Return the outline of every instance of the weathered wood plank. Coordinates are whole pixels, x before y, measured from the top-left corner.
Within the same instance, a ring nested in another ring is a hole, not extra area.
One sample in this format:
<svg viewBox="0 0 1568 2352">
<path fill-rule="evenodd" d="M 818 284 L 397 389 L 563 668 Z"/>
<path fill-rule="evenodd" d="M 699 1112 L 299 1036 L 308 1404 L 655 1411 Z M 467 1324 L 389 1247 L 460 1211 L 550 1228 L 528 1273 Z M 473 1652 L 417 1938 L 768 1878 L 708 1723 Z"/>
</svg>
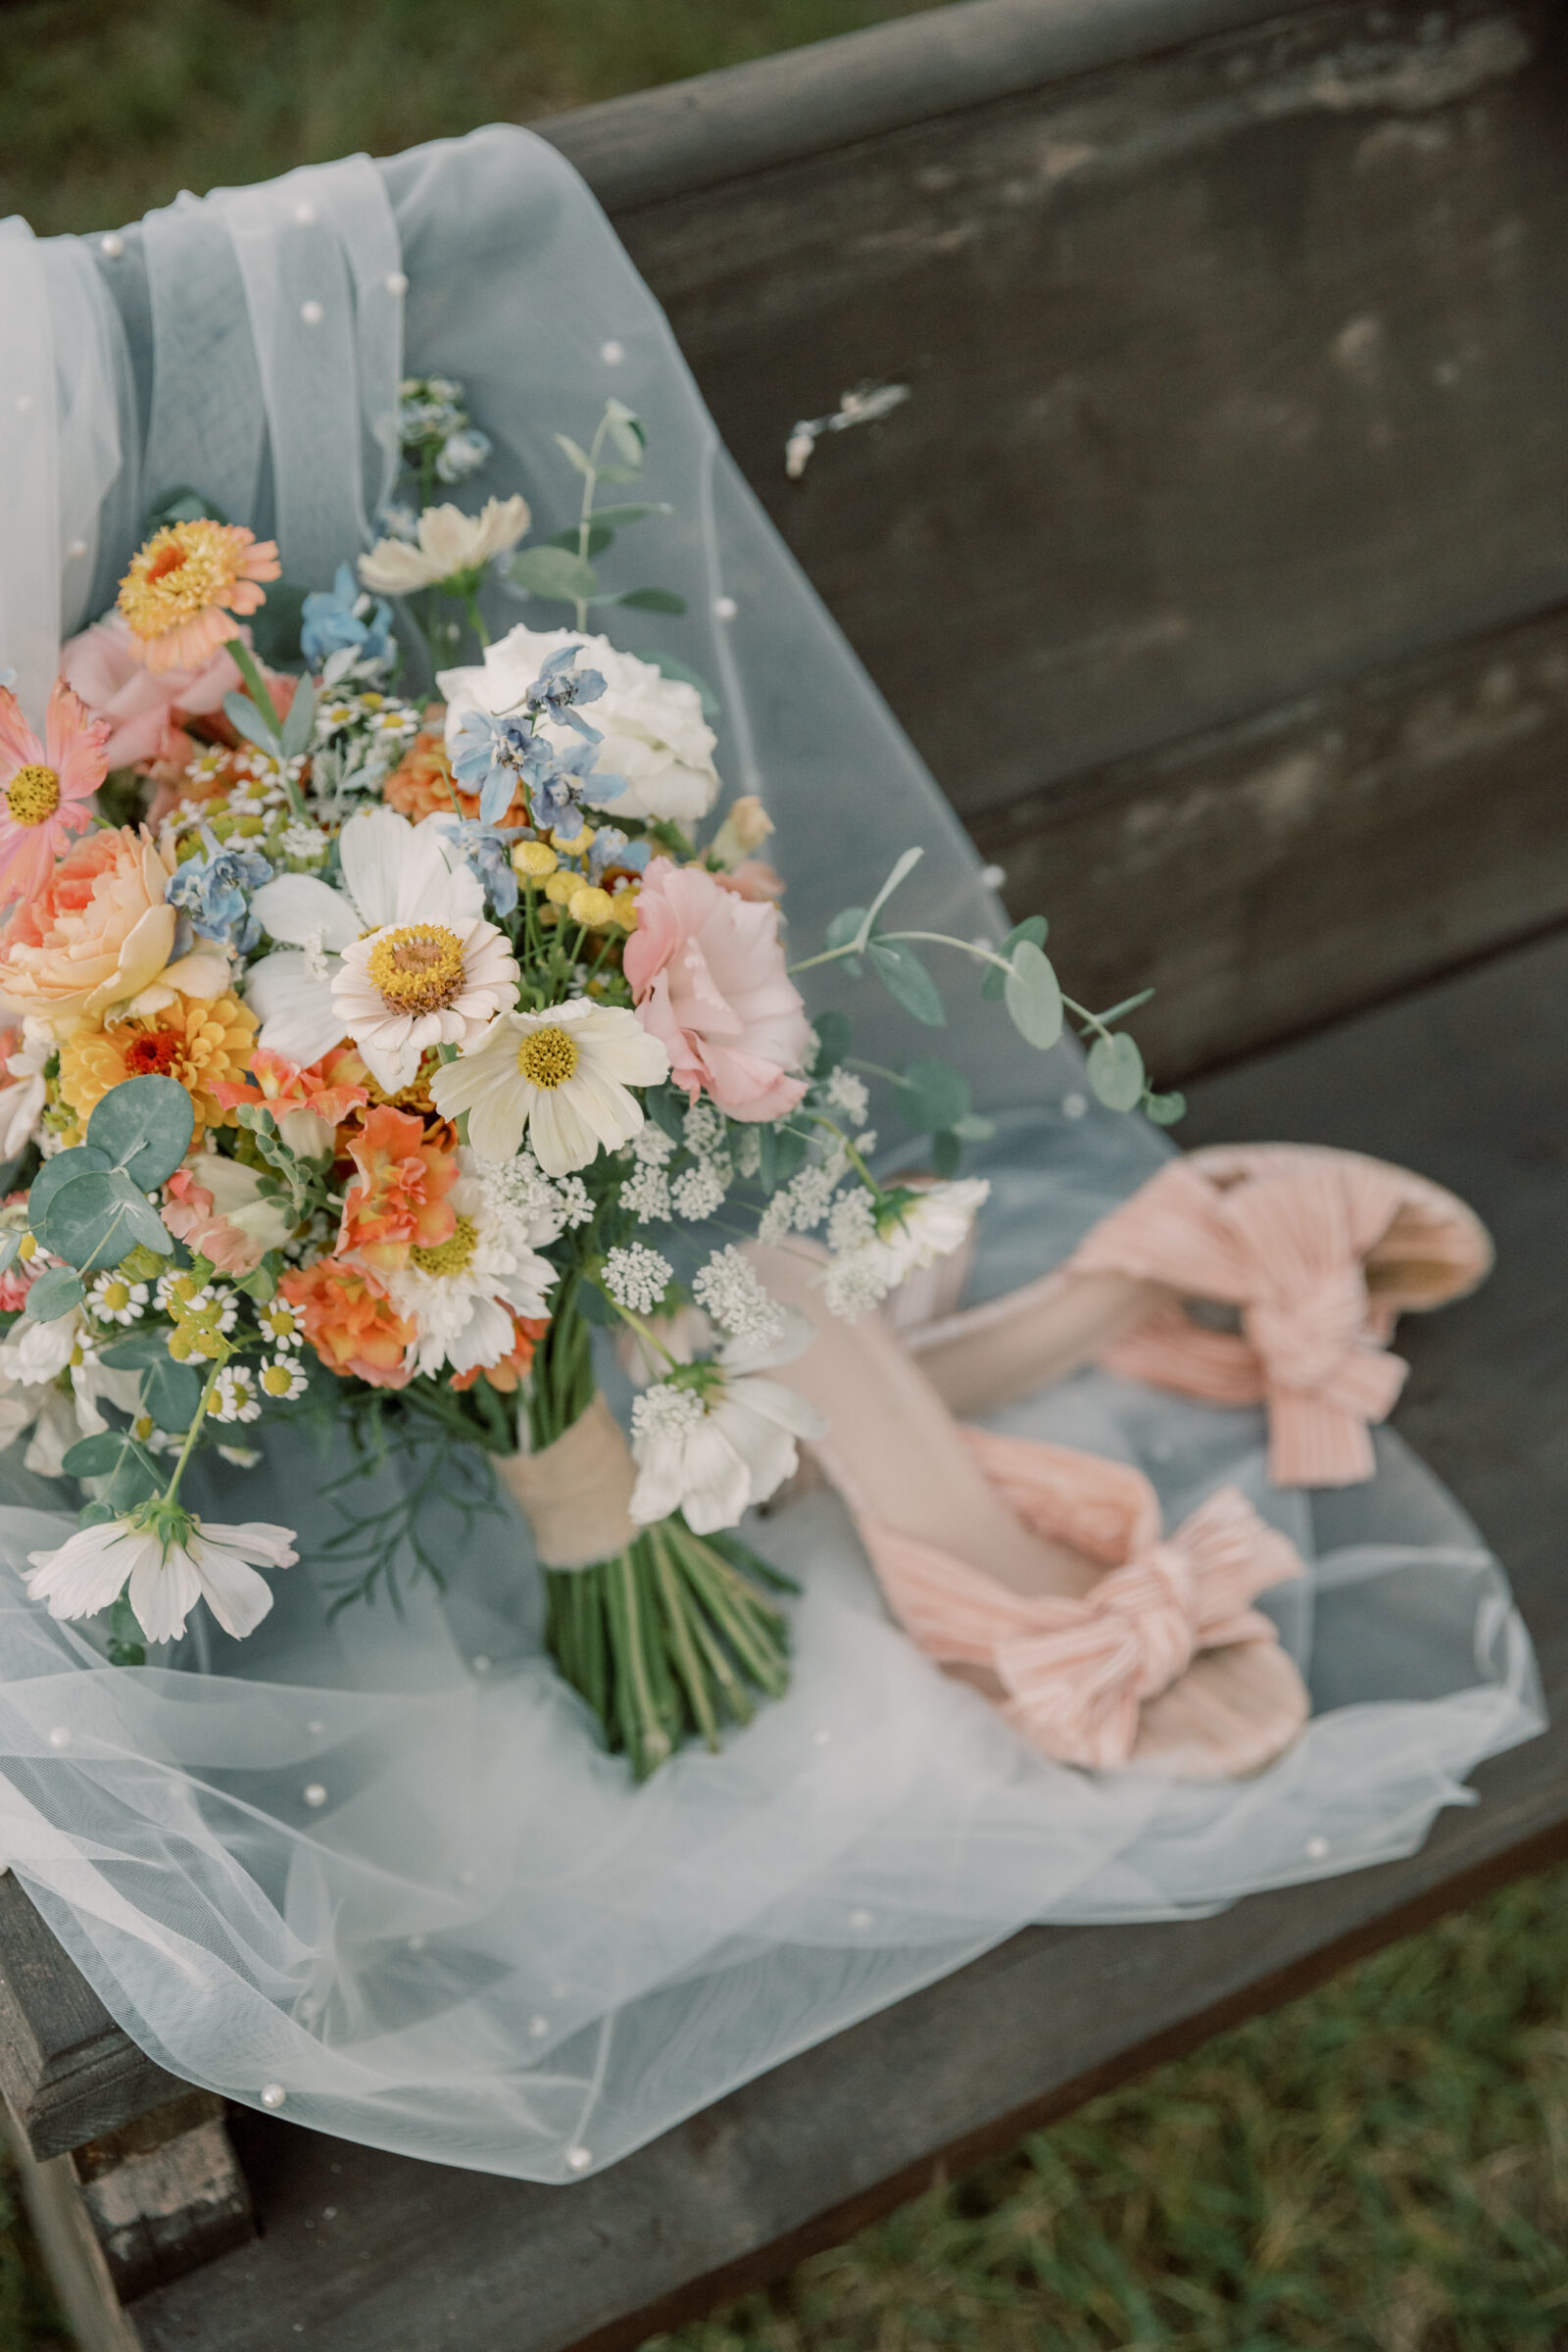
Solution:
<svg viewBox="0 0 1568 2352">
<path fill-rule="evenodd" d="M 37 2160 L 51 2159 L 188 2090 L 132 2044 L 63 1952 L 16 1878 L 0 1875 L 0 2093 Z"/>
<path fill-rule="evenodd" d="M 586 137 L 575 152 L 600 180 L 634 259 L 665 306 L 728 444 L 944 786 L 966 817 L 1138 749 L 1173 741 L 1548 605 L 1568 591 L 1568 22 L 1545 0 L 1392 0 L 1390 5 L 1327 5 L 1020 92 L 1005 71 L 944 82 L 945 43 L 981 19 L 944 9 L 875 32 L 858 58 L 928 59 L 927 121 L 760 170 L 718 144 L 737 174 L 716 190 L 659 195 L 660 138 L 677 190 L 716 101 L 708 84 L 679 85 L 637 101 L 642 174 L 632 188 Z M 883 423 L 824 439 L 800 483 L 782 472 L 787 434 L 864 379 L 907 383 L 913 396 Z M 831 56 L 744 73 L 797 77 L 821 106 Z M 1038 11 L 1039 73 L 1056 11 Z"/>
<path fill-rule="evenodd" d="M 978 847 L 1005 870 L 1004 892 L 1013 914 L 1050 913 L 1053 953 L 1077 1000 L 1104 1005 L 1152 984 L 1157 992 L 1135 1025 L 1163 1084 L 1320 1024 L 1568 917 L 1568 860 L 1562 856 L 1564 772 L 1568 750 L 1568 607 L 1203 736 L 1072 779 L 971 820 Z"/>
<path fill-rule="evenodd" d="M 207 2091 L 187 2089 L 181 2097 L 75 2149 L 69 2160 L 84 2211 L 106 2258 L 110 2278 L 124 2302 L 247 2242 L 256 2234 L 252 2203 L 226 2130 L 224 2102 Z"/>
<path fill-rule="evenodd" d="M 590 2344 L 609 2352 L 847 2231 L 928 2181 L 938 2161 L 962 2162 L 1116 2081 L 1308 1985 L 1332 1968 L 1519 1869 L 1568 1852 L 1568 1599 L 1559 1565 L 1568 1520 L 1568 1334 L 1559 1307 L 1568 1285 L 1568 1227 L 1560 1213 L 1568 1139 L 1561 1006 L 1568 991 L 1568 938 L 1558 936 L 1199 1087 L 1191 1140 L 1256 1136 L 1334 1141 L 1403 1158 L 1468 1194 L 1499 1241 L 1498 1273 L 1477 1298 L 1400 1336 L 1416 1367 L 1400 1422 L 1459 1492 L 1509 1564 L 1538 1642 L 1559 1728 L 1480 1773 L 1483 1805 L 1446 1816 L 1421 1853 L 1404 1863 L 1253 1898 L 1214 1920 L 1155 1928 L 1033 1932 L 737 2093 L 606 2175 L 569 2189 L 542 2189 L 412 2163 L 330 2141 L 267 2119 L 245 2120 L 243 2150 L 266 2232 L 259 2244 L 137 2304 L 134 2321 L 147 2352 L 262 2352 L 298 2330 L 332 2352 L 545 2352 Z"/>
</svg>

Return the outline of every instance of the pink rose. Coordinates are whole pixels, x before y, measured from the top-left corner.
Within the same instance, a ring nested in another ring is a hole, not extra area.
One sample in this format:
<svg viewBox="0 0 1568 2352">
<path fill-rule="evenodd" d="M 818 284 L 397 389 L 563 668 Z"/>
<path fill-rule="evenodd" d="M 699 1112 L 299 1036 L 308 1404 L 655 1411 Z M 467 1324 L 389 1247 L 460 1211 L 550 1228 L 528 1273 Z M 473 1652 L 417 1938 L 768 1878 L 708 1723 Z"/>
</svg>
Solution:
<svg viewBox="0 0 1568 2352">
<path fill-rule="evenodd" d="M 220 715 L 225 695 L 242 690 L 241 672 L 222 646 L 197 670 L 173 668 L 160 672 L 150 670 L 132 649 L 134 641 L 126 623 L 117 612 L 81 632 L 62 649 L 62 674 L 94 715 L 111 721 L 113 731 L 105 748 L 109 767 L 117 768 L 153 760 L 183 763 L 190 754 L 180 730 L 181 718 L 218 719 L 217 731 L 229 741 L 234 733 Z M 281 678 L 263 668 L 280 717 L 286 715 L 294 679 Z M 238 633 L 248 644 L 248 630 Z"/>
<path fill-rule="evenodd" d="M 660 857 L 648 866 L 637 901 L 637 927 L 624 948 L 624 967 L 642 1024 L 667 1049 L 673 1077 L 693 1102 L 704 1089 L 725 1114 L 743 1121 L 770 1121 L 793 1109 L 805 1093 L 805 1080 L 793 1075 L 808 1052 L 809 1030 L 801 997 L 787 976 L 775 906 L 743 899 L 701 866 L 681 866 Z"/>
</svg>

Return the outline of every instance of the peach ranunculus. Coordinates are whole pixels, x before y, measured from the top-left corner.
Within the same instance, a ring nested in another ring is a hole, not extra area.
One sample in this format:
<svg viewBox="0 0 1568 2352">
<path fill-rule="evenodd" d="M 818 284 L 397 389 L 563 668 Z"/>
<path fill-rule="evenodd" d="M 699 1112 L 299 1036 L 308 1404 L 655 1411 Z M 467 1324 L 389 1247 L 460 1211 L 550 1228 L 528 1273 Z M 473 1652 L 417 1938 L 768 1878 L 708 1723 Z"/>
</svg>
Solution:
<svg viewBox="0 0 1568 2352">
<path fill-rule="evenodd" d="M 223 1082 L 213 1087 L 215 1097 L 228 1111 L 250 1104 L 270 1110 L 285 1145 L 301 1158 L 318 1158 L 334 1149 L 335 1130 L 355 1108 L 363 1108 L 370 1102 L 367 1084 L 328 1081 L 321 1061 L 304 1068 L 272 1051 L 259 1048 L 251 1057 L 245 1075 L 237 1082 Z"/>
<path fill-rule="evenodd" d="M 214 1091 L 242 1072 L 253 1052 L 258 1023 L 255 1014 L 229 991 L 210 1000 L 171 995 L 168 1006 L 108 1024 L 79 1022 L 60 1046 L 60 1101 L 74 1114 L 78 1130 L 83 1131 L 94 1106 L 116 1085 L 136 1076 L 165 1075 L 174 1078 L 192 1098 L 197 1142 L 208 1126 L 233 1125 L 233 1116 Z"/>
<path fill-rule="evenodd" d="M 350 1149 L 359 1178 L 346 1194 L 337 1248 L 340 1254 L 351 1252 L 362 1262 L 387 1272 L 407 1265 L 413 1252 L 437 1248 L 456 1234 L 458 1218 L 448 1197 L 461 1172 L 455 1152 L 447 1148 L 452 1132 L 440 1126 L 430 1131 L 418 1116 L 383 1105 L 371 1110 Z"/>
<path fill-rule="evenodd" d="M 170 523 L 154 533 L 133 558 L 116 600 L 127 625 L 134 658 L 156 672 L 204 669 L 220 647 L 241 635 L 238 615 L 249 616 L 266 602 L 262 583 L 280 577 L 277 546 L 272 541 L 257 541 L 249 527 L 204 518 Z"/>
<path fill-rule="evenodd" d="M 104 748 L 108 767 L 117 768 L 153 760 L 171 762 L 190 744 L 181 727 L 183 717 L 207 718 L 220 712 L 225 695 L 242 689 L 241 675 L 229 653 L 221 645 L 199 669 L 173 668 L 154 673 L 137 655 L 129 626 L 117 612 L 84 629 L 62 649 L 62 675 L 95 716 L 109 722 L 112 731 Z"/>
<path fill-rule="evenodd" d="M 402 1388 L 413 1374 L 416 1325 L 400 1314 L 368 1269 L 324 1256 L 309 1267 L 289 1270 L 279 1283 L 280 1296 L 301 1314 L 306 1338 L 326 1367 L 340 1376 L 356 1376 L 376 1387 Z"/>
<path fill-rule="evenodd" d="M 692 1102 L 704 1090 L 726 1115 L 742 1121 L 770 1121 L 793 1109 L 806 1090 L 798 1071 L 808 1049 L 809 1030 L 802 999 L 787 975 L 775 906 L 741 899 L 701 866 L 678 866 L 666 858 L 656 858 L 647 868 L 637 902 L 637 928 L 625 946 L 623 962 L 641 1022 L 668 1051 L 673 1082 L 685 1088 Z"/>
<path fill-rule="evenodd" d="M 207 946 L 171 965 L 176 916 L 165 894 L 172 872 L 145 826 L 138 833 L 127 827 L 93 832 L 66 853 L 43 888 L 16 908 L 0 937 L 0 990 L 15 1008 L 53 1021 L 73 1017 L 94 1018 L 122 1004 L 151 1008 L 172 1003 L 176 992 L 215 996 L 227 984 L 227 955 Z"/>
<path fill-rule="evenodd" d="M 268 1250 L 279 1248 L 291 1232 L 290 1220 L 277 1199 L 262 1194 L 260 1173 L 244 1163 L 211 1152 L 196 1152 L 172 1175 L 164 1189 L 163 1218 L 168 1228 L 193 1251 L 205 1256 L 220 1273 L 241 1278 L 253 1272 Z"/>
</svg>

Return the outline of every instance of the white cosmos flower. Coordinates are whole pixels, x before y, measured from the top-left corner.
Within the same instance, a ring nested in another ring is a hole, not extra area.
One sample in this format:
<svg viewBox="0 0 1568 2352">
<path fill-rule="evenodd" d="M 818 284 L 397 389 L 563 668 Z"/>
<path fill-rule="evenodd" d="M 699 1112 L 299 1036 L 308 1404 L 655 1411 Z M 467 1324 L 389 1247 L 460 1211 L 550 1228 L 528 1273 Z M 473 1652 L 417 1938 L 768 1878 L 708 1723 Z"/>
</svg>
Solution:
<svg viewBox="0 0 1568 2352">
<path fill-rule="evenodd" d="M 669 1073 L 665 1048 L 645 1030 L 632 1011 L 581 998 L 535 1012 L 508 1012 L 495 1021 L 478 1046 L 436 1070 L 431 1079 L 432 1100 L 445 1117 L 468 1113 L 468 1142 L 483 1158 L 500 1161 L 517 1154 L 525 1130 L 539 1166 L 547 1176 L 560 1177 L 594 1160 L 602 1147 L 612 1151 L 629 1141 L 643 1125 L 643 1108 L 629 1089 L 660 1084 Z"/>
<path fill-rule="evenodd" d="M 692 823 L 707 813 L 720 787 L 712 757 L 717 740 L 703 715 L 701 693 L 687 681 L 666 677 L 654 663 L 614 648 L 606 637 L 565 630 L 535 632 L 521 624 L 485 650 L 482 664 L 441 672 L 438 682 L 448 701 L 447 743 L 454 748 L 464 720 L 476 709 L 495 716 L 517 710 L 551 655 L 568 644 L 581 648 L 578 670 L 595 670 L 605 681 L 605 694 L 580 708 L 583 718 L 602 734 L 594 766 L 626 780 L 629 789 L 607 805 L 617 819 L 629 816 Z M 566 749 L 582 740 L 561 721 L 547 720 L 539 731 L 558 748 Z M 593 803 L 591 775 L 585 797 Z"/>
<path fill-rule="evenodd" d="M 824 1278 L 824 1293 L 831 1311 L 850 1321 L 903 1284 L 911 1274 L 929 1267 L 962 1247 L 991 1187 L 986 1180 L 969 1179 L 935 1183 L 920 1189 L 896 1220 L 878 1226 L 873 1236 L 834 1256 Z"/>
<path fill-rule="evenodd" d="M 425 1046 L 440 1042 L 465 1044 L 476 1039 L 504 1003 L 515 1002 L 516 968 L 503 935 L 483 918 L 483 885 L 432 825 L 416 826 L 391 809 L 374 808 L 353 816 L 340 833 L 341 888 L 309 874 L 282 875 L 260 888 L 251 905 L 270 937 L 290 944 L 256 964 L 246 984 L 247 1001 L 263 1021 L 258 1044 L 308 1066 L 351 1034 L 379 1085 L 392 1094 L 412 1081 Z"/>
<path fill-rule="evenodd" d="M 632 1409 L 632 1452 L 640 1473 L 628 1507 L 631 1518 L 642 1524 L 655 1523 L 680 1508 L 694 1532 L 705 1535 L 737 1524 L 747 1509 L 767 1499 L 796 1471 L 799 1441 L 820 1437 L 826 1424 L 796 1391 L 757 1374 L 794 1359 L 811 1338 L 806 1318 L 791 1314 L 786 1334 L 767 1348 L 732 1341 L 720 1349 L 709 1368 L 718 1376 L 700 1389 L 660 1382 L 637 1396 Z"/>
<path fill-rule="evenodd" d="M 129 1604 L 150 1642 L 177 1640 L 191 1608 L 203 1597 L 224 1630 L 239 1639 L 254 1631 L 272 1606 L 272 1591 L 255 1567 L 286 1568 L 296 1561 L 292 1530 L 267 1523 L 205 1526 L 190 1516 L 182 1541 L 166 1540 L 155 1530 L 122 1518 L 78 1530 L 57 1550 L 29 1552 L 30 1570 L 24 1576 L 31 1597 L 45 1601 L 55 1619 L 86 1618 L 110 1606 L 127 1585 Z"/>
<path fill-rule="evenodd" d="M 361 583 L 377 594 L 404 597 L 477 569 L 517 544 L 529 527 L 530 510 L 521 495 L 504 500 L 490 499 L 478 516 L 469 515 L 451 503 L 428 508 L 419 515 L 416 542 L 387 536 L 358 561 Z"/>
<path fill-rule="evenodd" d="M 457 1218 L 456 1231 L 445 1244 L 413 1250 L 406 1267 L 377 1271 L 377 1279 L 400 1313 L 416 1323 L 415 1369 L 432 1375 L 445 1367 L 458 1374 L 493 1365 L 512 1350 L 515 1338 L 514 1316 L 535 1317 L 549 1315 L 548 1292 L 558 1278 L 554 1266 L 529 1247 L 525 1224 L 508 1217 L 490 1188 L 474 1172 L 474 1154 L 466 1149 L 458 1153 L 463 1172 L 447 1197 Z"/>
<path fill-rule="evenodd" d="M 11 1083 L 0 1087 L 0 1161 L 18 1157 L 36 1133 L 46 1099 L 45 1066 L 58 1045 L 49 1027 L 32 1015 L 24 1020 L 19 1048 L 7 1057 L 5 1064 Z"/>
</svg>

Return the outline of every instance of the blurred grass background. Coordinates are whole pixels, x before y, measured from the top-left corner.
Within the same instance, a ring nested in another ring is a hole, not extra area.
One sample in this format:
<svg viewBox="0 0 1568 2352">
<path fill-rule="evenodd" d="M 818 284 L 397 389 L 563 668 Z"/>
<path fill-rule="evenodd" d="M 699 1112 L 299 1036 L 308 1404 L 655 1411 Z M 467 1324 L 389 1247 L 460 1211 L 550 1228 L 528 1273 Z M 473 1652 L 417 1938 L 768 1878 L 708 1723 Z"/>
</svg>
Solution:
<svg viewBox="0 0 1568 2352">
<path fill-rule="evenodd" d="M 1545 2352 L 1568 2341 L 1568 1871 L 1538 1877 L 1349 1972 L 1322 1990 L 1090 2108 L 705 2323 L 662 2340 L 659 2352 Z M 876 23 L 935 0 L 146 0 L 127 10 L 85 0 L 10 0 L 0 8 L 0 212 L 21 211 L 41 233 L 115 225 L 185 188 L 246 181 L 364 147 L 381 153 L 496 118 L 523 120 Z M 65 2342 L 26 2231 L 0 2186 L 0 2352 L 56 2352 Z"/>
</svg>

